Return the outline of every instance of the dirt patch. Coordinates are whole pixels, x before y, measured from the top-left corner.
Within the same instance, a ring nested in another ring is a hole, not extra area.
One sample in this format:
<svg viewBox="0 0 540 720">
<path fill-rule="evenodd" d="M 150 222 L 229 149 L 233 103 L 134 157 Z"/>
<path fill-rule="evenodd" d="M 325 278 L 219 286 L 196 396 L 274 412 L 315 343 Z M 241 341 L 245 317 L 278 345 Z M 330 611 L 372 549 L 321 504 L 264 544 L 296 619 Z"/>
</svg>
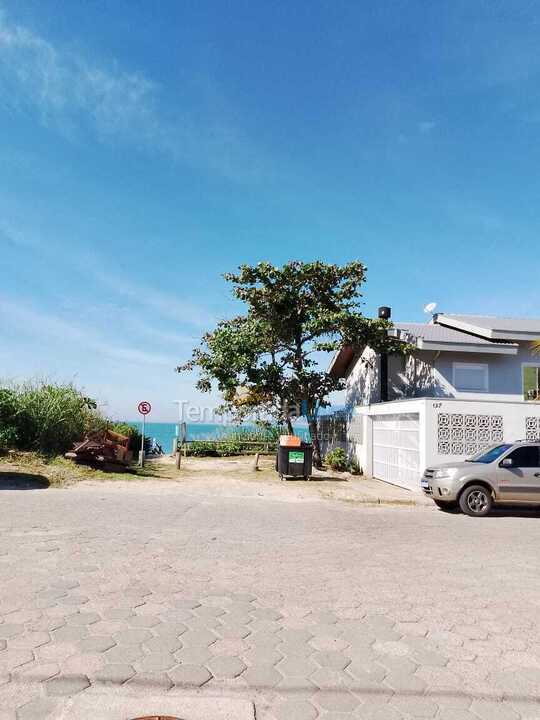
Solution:
<svg viewBox="0 0 540 720">
<path fill-rule="evenodd" d="M 302 478 L 287 478 L 281 482 L 275 470 L 275 456 L 262 456 L 259 461 L 259 470 L 254 470 L 254 456 L 246 456 L 222 458 L 206 457 L 182 457 L 180 470 L 176 468 L 174 459 L 168 456 L 148 460 L 144 469 L 134 468 L 128 473 L 106 472 L 73 463 L 62 458 L 47 460 L 30 453 L 13 455 L 0 461 L 0 487 L 7 489 L 30 489 L 42 487 L 64 487 L 76 484 L 91 490 L 107 483 L 108 487 L 123 492 L 131 487 L 144 488 L 150 493 L 182 492 L 195 496 L 211 493 L 224 498 L 242 498 L 257 497 L 286 502 L 337 500 L 350 504 L 389 505 L 411 506 L 427 503 L 423 496 L 378 481 L 329 470 L 315 471 L 307 482 Z"/>
</svg>

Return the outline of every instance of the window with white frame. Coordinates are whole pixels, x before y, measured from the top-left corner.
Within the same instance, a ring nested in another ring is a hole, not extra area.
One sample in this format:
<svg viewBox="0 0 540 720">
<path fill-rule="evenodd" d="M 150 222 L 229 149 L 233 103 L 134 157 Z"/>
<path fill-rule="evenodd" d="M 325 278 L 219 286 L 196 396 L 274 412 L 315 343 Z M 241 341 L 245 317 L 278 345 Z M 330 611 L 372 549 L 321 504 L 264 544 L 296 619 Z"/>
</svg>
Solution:
<svg viewBox="0 0 540 720">
<path fill-rule="evenodd" d="M 488 392 L 488 364 L 464 363 L 455 362 L 453 365 L 453 385 L 456 390 L 463 392 Z"/>
<path fill-rule="evenodd" d="M 532 365 L 523 365 L 522 370 L 522 374 L 523 396 L 525 400 L 532 401 L 540 401 L 540 367 L 537 365 L 530 364 Z"/>
</svg>

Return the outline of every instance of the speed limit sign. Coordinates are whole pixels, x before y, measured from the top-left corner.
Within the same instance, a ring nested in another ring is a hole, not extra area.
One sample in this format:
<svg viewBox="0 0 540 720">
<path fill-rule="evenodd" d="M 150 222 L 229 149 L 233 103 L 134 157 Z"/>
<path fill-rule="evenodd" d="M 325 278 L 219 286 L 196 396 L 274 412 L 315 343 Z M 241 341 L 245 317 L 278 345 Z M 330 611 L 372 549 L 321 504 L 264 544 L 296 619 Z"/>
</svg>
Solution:
<svg viewBox="0 0 540 720">
<path fill-rule="evenodd" d="M 149 414 L 151 411 L 151 405 L 149 402 L 145 401 L 141 401 L 138 405 L 138 412 L 144 416 L 145 415 Z"/>
</svg>

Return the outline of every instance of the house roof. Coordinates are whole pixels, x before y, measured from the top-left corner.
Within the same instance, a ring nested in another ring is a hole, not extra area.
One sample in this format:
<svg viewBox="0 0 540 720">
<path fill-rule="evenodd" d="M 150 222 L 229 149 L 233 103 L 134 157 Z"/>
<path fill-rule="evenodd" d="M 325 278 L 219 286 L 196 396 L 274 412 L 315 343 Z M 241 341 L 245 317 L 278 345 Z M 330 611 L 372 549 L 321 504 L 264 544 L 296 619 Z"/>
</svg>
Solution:
<svg viewBox="0 0 540 720">
<path fill-rule="evenodd" d="M 516 320 L 483 316 L 450 315 L 439 313 L 428 323 L 395 322 L 389 332 L 392 336 L 421 350 L 484 353 L 503 355 L 517 355 L 518 345 L 511 340 L 529 340 L 540 338 L 540 320 Z M 330 363 L 329 372 L 340 377 L 346 377 L 355 356 L 355 348 L 349 345 L 342 348 L 337 352 Z"/>
<path fill-rule="evenodd" d="M 501 354 L 516 354 L 519 346 L 506 342 L 496 342 L 432 322 L 428 323 L 410 323 L 396 322 L 391 332 L 399 338 L 422 349 L 462 351 L 463 352 L 483 352 Z"/>
<path fill-rule="evenodd" d="M 540 339 L 540 319 L 524 318 L 511 318 L 475 315 L 464 315 L 439 313 L 434 316 L 434 323 L 463 332 L 470 333 L 489 340 L 531 340 Z"/>
</svg>

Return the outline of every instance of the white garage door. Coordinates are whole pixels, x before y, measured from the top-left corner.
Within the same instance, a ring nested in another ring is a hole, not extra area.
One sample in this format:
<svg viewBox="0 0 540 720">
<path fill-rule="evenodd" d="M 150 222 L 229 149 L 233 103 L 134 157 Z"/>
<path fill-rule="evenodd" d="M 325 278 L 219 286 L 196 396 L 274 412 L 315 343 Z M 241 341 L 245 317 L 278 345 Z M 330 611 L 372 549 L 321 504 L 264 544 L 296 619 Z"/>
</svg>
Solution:
<svg viewBox="0 0 540 720">
<path fill-rule="evenodd" d="M 413 490 L 418 490 L 420 477 L 419 444 L 419 417 L 418 413 L 373 416 L 373 476 L 377 478 L 399 486 Z"/>
</svg>

